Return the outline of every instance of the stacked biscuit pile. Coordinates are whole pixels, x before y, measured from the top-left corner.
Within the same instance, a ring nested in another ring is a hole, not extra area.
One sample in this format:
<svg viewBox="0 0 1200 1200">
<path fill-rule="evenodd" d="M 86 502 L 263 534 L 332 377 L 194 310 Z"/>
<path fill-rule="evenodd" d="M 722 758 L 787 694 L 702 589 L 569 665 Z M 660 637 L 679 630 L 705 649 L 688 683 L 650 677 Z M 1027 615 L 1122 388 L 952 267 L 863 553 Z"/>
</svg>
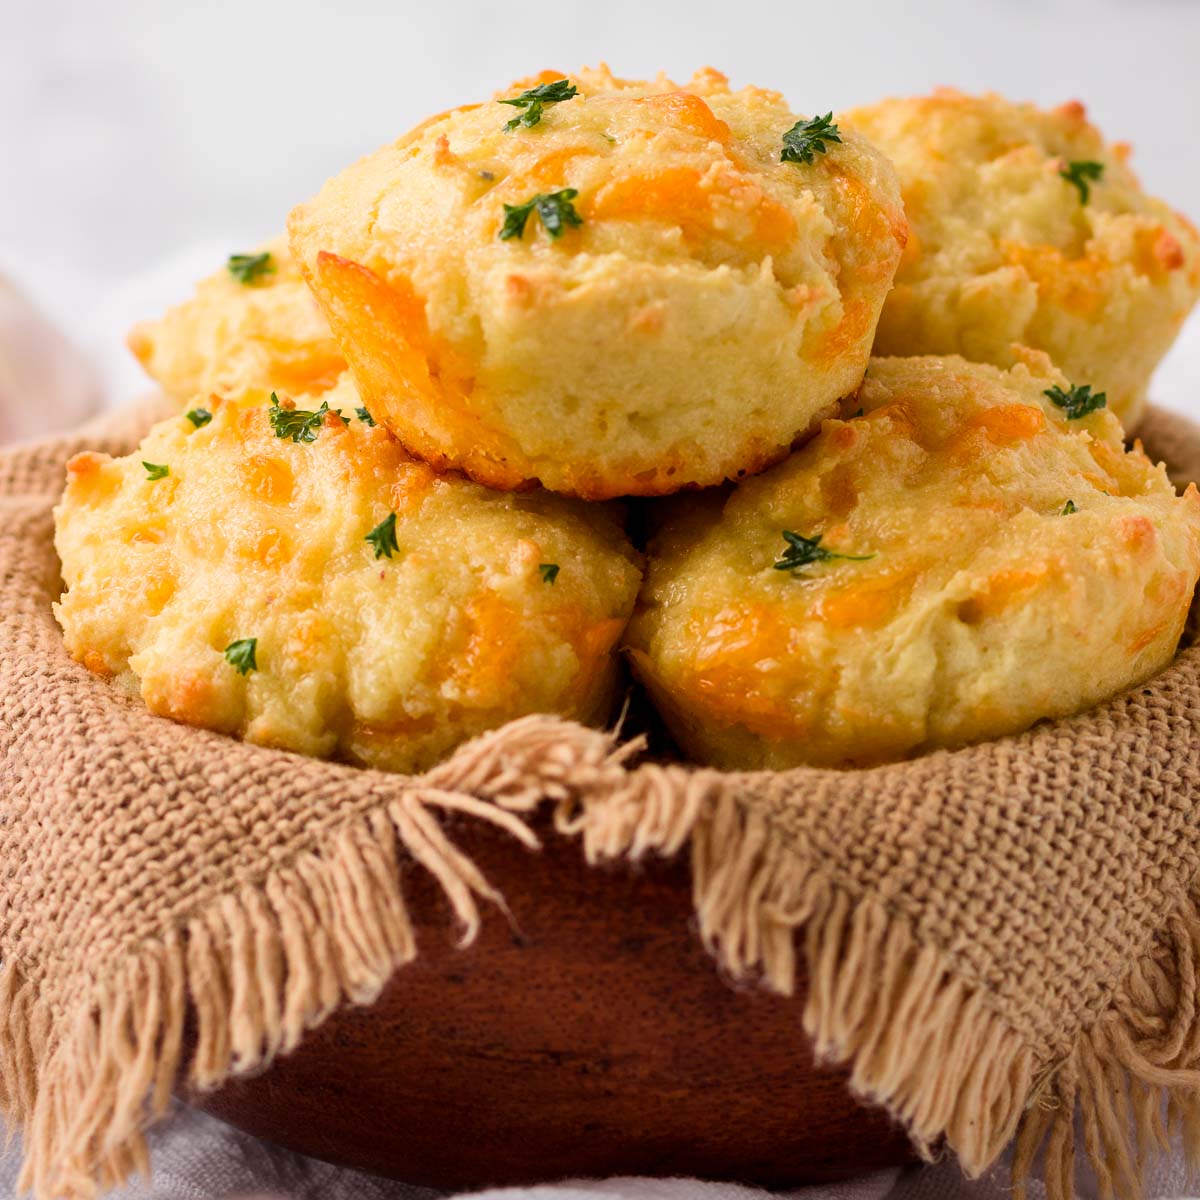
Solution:
<svg viewBox="0 0 1200 1200">
<path fill-rule="evenodd" d="M 729 767 L 868 764 L 1007 733 L 1091 706 L 1157 672 L 1173 657 L 1200 569 L 1200 495 L 1180 495 L 1124 432 L 1140 415 L 1150 374 L 1200 292 L 1200 239 L 1188 223 L 1139 189 L 1120 146 L 1107 146 L 1075 103 L 1052 111 L 951 92 L 805 120 L 771 90 L 733 90 L 712 70 L 688 82 L 629 82 L 589 70 L 520 81 L 491 101 L 443 113 L 347 169 L 291 214 L 287 239 L 233 258 L 184 305 L 131 334 L 133 352 L 182 408 L 126 459 L 78 455 L 56 520 L 66 591 L 57 610 L 71 653 L 166 716 L 276 746 L 401 770 L 423 769 L 472 735 L 534 710 L 604 722 L 618 693 L 623 655 L 689 757 Z M 649 543 L 636 548 L 627 530 L 648 527 Z"/>
</svg>

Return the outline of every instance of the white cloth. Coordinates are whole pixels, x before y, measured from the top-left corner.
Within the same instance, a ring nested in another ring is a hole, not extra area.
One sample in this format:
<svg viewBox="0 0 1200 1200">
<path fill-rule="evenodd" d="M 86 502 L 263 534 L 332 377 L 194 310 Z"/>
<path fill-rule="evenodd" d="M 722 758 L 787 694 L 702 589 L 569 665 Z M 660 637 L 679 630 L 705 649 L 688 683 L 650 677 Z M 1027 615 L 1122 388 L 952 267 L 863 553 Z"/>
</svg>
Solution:
<svg viewBox="0 0 1200 1200">
<path fill-rule="evenodd" d="M 444 1193 L 335 1167 L 271 1146 L 204 1114 L 180 1105 L 171 1119 L 150 1134 L 154 1173 L 152 1181 L 135 1181 L 110 1194 L 105 1200 L 434 1200 Z M 775 1193 L 736 1184 L 682 1179 L 615 1178 L 604 1180 L 575 1180 L 527 1188 L 495 1189 L 474 1193 L 474 1200 L 780 1200 L 956 1200 L 1010 1200 L 1008 1173 L 1002 1165 L 980 1181 L 966 1182 L 956 1162 L 949 1159 L 938 1164 L 875 1173 L 850 1181 Z M 1149 1176 L 1145 1200 L 1192 1200 L 1200 1194 L 1200 1177 L 1189 1178 L 1178 1156 L 1161 1161 Z M 14 1200 L 20 1145 L 16 1144 L 0 1160 L 0 1198 Z M 1082 1178 L 1079 1200 L 1090 1200 L 1096 1193 L 1090 1180 Z M 1030 1181 L 1029 1200 L 1043 1200 L 1044 1191 L 1038 1181 Z"/>
<path fill-rule="evenodd" d="M 149 1135 L 154 1172 L 152 1181 L 135 1181 L 110 1194 L 105 1200 L 267 1200 L 432 1200 L 444 1193 L 335 1167 L 271 1146 L 200 1112 L 180 1105 L 172 1118 Z M 681 1179 L 614 1178 L 606 1180 L 582 1180 L 528 1188 L 496 1189 L 474 1194 L 481 1200 L 665 1200 L 769 1200 L 770 1192 L 734 1184 Z M 1007 1200 L 1002 1183 L 993 1180 L 967 1185 L 953 1161 L 930 1167 L 880 1172 L 849 1182 L 785 1193 L 804 1200 Z M 14 1200 L 20 1145 L 15 1144 L 0 1162 L 0 1198 Z M 1030 1200 L 1041 1200 L 1035 1189 Z"/>
</svg>

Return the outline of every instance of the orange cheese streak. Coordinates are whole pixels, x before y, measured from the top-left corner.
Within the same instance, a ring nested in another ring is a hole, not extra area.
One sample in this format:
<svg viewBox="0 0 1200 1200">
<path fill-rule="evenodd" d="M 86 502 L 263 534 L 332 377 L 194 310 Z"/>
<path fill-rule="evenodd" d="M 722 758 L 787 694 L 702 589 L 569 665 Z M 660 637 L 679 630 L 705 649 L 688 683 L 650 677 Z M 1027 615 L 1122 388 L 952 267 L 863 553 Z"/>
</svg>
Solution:
<svg viewBox="0 0 1200 1200">
<path fill-rule="evenodd" d="M 669 124 L 685 129 L 699 136 L 727 146 L 732 138 L 729 126 L 715 115 L 709 105 L 700 97 L 690 92 L 678 91 L 635 98 L 635 103 L 657 110 Z"/>
<path fill-rule="evenodd" d="M 273 526 L 264 530 L 248 544 L 238 547 L 243 556 L 264 566 L 280 565 L 290 557 L 290 540 L 284 532 Z"/>
<path fill-rule="evenodd" d="M 705 186 L 701 172 L 693 167 L 668 167 L 654 173 L 628 176 L 612 180 L 598 190 L 588 209 L 590 219 L 652 219 L 679 226 L 687 237 L 695 239 L 710 237 L 715 233 L 717 214 L 713 201 L 724 198 L 736 202 L 736 197 L 726 190 Z M 795 220 L 785 206 L 765 196 L 747 177 L 746 186 L 754 189 L 752 237 L 758 242 L 780 244 L 795 233 Z M 741 177 L 734 175 L 734 184 Z"/>
<path fill-rule="evenodd" d="M 965 431 L 982 430 L 993 444 L 1001 446 L 1011 446 L 1036 436 L 1045 430 L 1046 423 L 1043 411 L 1030 405 L 1015 404 L 992 407 L 981 411 L 966 424 Z"/>
<path fill-rule="evenodd" d="M 608 655 L 623 631 L 626 623 L 623 618 L 606 618 L 598 621 L 586 623 L 577 635 L 572 638 L 580 664 L 580 675 L 591 675 Z"/>
<path fill-rule="evenodd" d="M 418 508 L 423 499 L 433 490 L 438 478 L 436 472 L 424 462 L 415 462 L 404 468 L 402 473 L 391 486 L 391 494 L 392 508 L 398 513 Z"/>
<path fill-rule="evenodd" d="M 627 621 L 621 618 L 607 618 L 596 621 L 579 620 L 581 612 L 575 622 L 577 628 L 568 636 L 574 648 L 579 665 L 570 689 L 570 704 L 577 704 L 584 699 L 597 677 L 604 668 L 612 649 L 624 630 Z"/>
<path fill-rule="evenodd" d="M 960 606 L 962 619 L 969 624 L 977 623 L 987 617 L 997 615 L 1012 607 L 1043 583 L 1049 574 L 1049 568 L 1045 563 L 1033 568 L 1007 569 L 998 571 L 988 578 L 983 588 Z"/>
<path fill-rule="evenodd" d="M 293 472 L 287 463 L 274 456 L 259 454 L 247 458 L 242 476 L 246 487 L 256 498 L 272 504 L 287 504 L 292 497 L 294 482 Z"/>
<path fill-rule="evenodd" d="M 872 316 L 871 306 L 861 299 L 851 299 L 845 306 L 843 314 L 837 325 L 826 334 L 815 357 L 818 362 L 829 363 L 834 361 L 859 342 L 866 332 Z"/>
<path fill-rule="evenodd" d="M 466 608 L 467 632 L 466 645 L 461 658 L 452 665 L 451 677 L 461 683 L 471 705 L 482 708 L 499 707 L 504 704 L 514 688 L 522 653 L 519 616 L 507 602 L 493 592 L 487 592 L 470 600 Z"/>
<path fill-rule="evenodd" d="M 769 606 L 754 604 L 739 604 L 722 609 L 707 626 L 698 613 L 692 622 L 697 650 L 688 685 L 713 720 L 729 725 L 740 724 L 766 738 L 794 737 L 803 721 L 789 703 L 767 693 L 763 687 L 766 676 L 762 666 L 786 653 L 795 664 L 795 648 L 790 645 L 790 629 L 780 613 Z"/>
<path fill-rule="evenodd" d="M 600 189 L 589 208 L 592 219 L 658 219 L 680 226 L 689 237 L 708 237 L 713 233 L 715 218 L 713 200 L 722 195 L 730 197 L 741 179 L 753 188 L 754 238 L 763 243 L 782 243 L 795 233 L 795 220 L 785 206 L 763 195 L 758 185 L 740 170 L 732 176 L 733 189 L 726 191 L 704 188 L 700 170 L 688 167 L 667 167 L 658 172 L 615 179 Z M 638 98 L 635 102 L 663 111 L 675 125 L 728 148 L 733 137 L 727 124 L 719 119 L 703 99 L 685 91 Z"/>
<path fill-rule="evenodd" d="M 591 203 L 591 214 L 594 219 L 650 218 L 663 220 L 699 231 L 706 229 L 711 222 L 711 195 L 700 186 L 701 174 L 697 169 L 689 167 L 670 167 L 651 174 L 626 176 L 614 179 L 599 189 Z"/>
<path fill-rule="evenodd" d="M 1001 245 L 1006 262 L 1021 267 L 1038 286 L 1040 299 L 1083 317 L 1097 314 L 1105 299 L 1104 273 L 1111 267 L 1109 263 L 1097 257 L 1070 257 L 1054 246 L 1007 242 Z"/>
<path fill-rule="evenodd" d="M 386 425 L 401 423 L 405 444 L 436 468 L 449 465 L 436 439 L 423 431 L 435 422 L 453 429 L 455 437 L 476 447 L 462 459 L 478 480 L 503 489 L 531 486 L 518 470 L 507 464 L 520 453 L 504 435 L 483 425 L 467 401 L 474 382 L 462 362 L 428 330 L 423 299 L 407 279 L 396 275 L 386 281 L 358 262 L 324 251 L 318 253 L 316 270 L 323 309 L 336 336 L 343 339 L 352 351 L 348 356 L 363 395 L 377 420 Z"/>
<path fill-rule="evenodd" d="M 567 164 L 579 157 L 594 157 L 593 151 L 585 146 L 566 146 L 538 156 L 527 167 L 523 167 L 514 177 L 526 180 L 540 190 L 565 187 Z"/>
<path fill-rule="evenodd" d="M 196 669 L 185 669 L 169 680 L 143 681 L 143 695 L 148 708 L 155 713 L 192 726 L 215 728 L 223 728 L 220 717 L 218 692 L 208 675 Z"/>
<path fill-rule="evenodd" d="M 89 648 L 76 654 L 76 659 L 90 672 L 104 678 L 110 678 L 114 675 L 102 653 L 94 648 Z"/>
<path fill-rule="evenodd" d="M 846 232 L 837 235 L 849 241 L 867 240 L 883 243 L 889 234 L 902 251 L 907 244 L 910 233 L 909 223 L 902 210 L 885 208 L 873 198 L 870 190 L 862 180 L 834 171 L 831 180 L 841 195 L 843 204 L 850 210 L 850 216 L 846 224 Z M 877 276 L 892 271 L 891 255 L 886 255 L 876 263 L 859 264 L 858 275 Z"/>
<path fill-rule="evenodd" d="M 836 629 L 875 627 L 882 625 L 893 615 L 915 576 L 916 571 L 908 571 L 901 574 L 879 577 L 868 577 L 830 593 L 821 600 L 817 615 L 826 625 Z"/>
<path fill-rule="evenodd" d="M 849 243 L 861 240 L 884 243 L 888 233 L 903 250 L 909 235 L 908 223 L 902 213 L 890 213 L 873 200 L 867 187 L 861 181 L 835 172 L 833 181 L 850 213 L 846 232 L 835 236 L 835 241 L 841 239 Z M 874 262 L 859 263 L 856 267 L 855 276 L 846 290 L 843 314 L 838 324 L 824 335 L 817 352 L 818 361 L 831 362 L 860 341 L 868 332 L 873 316 L 872 305 L 858 294 L 866 284 L 893 270 L 893 262 L 889 255 Z"/>
<path fill-rule="evenodd" d="M 373 352 L 393 361 L 392 379 L 402 377 L 412 389 L 430 393 L 436 392 L 429 370 L 431 344 L 422 300 L 407 280 L 386 282 L 365 266 L 323 250 L 318 256 L 317 271 L 326 294 L 334 299 L 326 311 L 334 329 L 351 327 L 359 338 L 369 337 L 384 329 L 395 331 L 386 346 L 372 346 Z M 364 320 L 368 315 L 376 318 L 372 321 Z"/>
</svg>

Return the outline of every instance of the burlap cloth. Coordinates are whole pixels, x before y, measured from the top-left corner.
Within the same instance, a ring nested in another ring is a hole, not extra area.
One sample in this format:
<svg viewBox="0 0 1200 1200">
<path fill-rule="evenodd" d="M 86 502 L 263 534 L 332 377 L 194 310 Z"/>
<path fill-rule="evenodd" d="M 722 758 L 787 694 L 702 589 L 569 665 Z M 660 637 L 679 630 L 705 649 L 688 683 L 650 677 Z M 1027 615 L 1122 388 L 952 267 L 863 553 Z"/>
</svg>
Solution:
<svg viewBox="0 0 1200 1200">
<path fill-rule="evenodd" d="M 187 1072 L 200 1088 L 263 1065 L 343 1002 L 368 1003 L 416 950 L 401 888 L 401 864 L 414 860 L 439 878 L 469 941 L 496 893 L 446 835 L 439 816 L 454 809 L 534 842 L 523 815 L 553 804 L 557 835 L 578 837 L 589 859 L 690 852 L 700 933 L 730 971 L 788 991 L 798 949 L 810 979 L 804 1026 L 823 1056 L 852 1063 L 854 1086 L 904 1119 L 920 1146 L 945 1139 L 970 1174 L 984 1170 L 1015 1135 L 1018 1177 L 1042 1147 L 1050 1196 L 1070 1196 L 1075 1111 L 1102 1188 L 1135 1196 L 1141 1158 L 1177 1124 L 1189 1146 L 1200 1145 L 1199 909 L 1200 649 L 1185 648 L 1162 676 L 1094 712 L 994 743 L 867 771 L 733 774 L 641 761 L 638 744 L 548 717 L 527 718 L 474 742 L 421 778 L 398 777 L 256 748 L 152 717 L 66 657 L 50 606 L 60 589 L 50 521 L 68 456 L 87 445 L 125 454 L 150 420 L 146 406 L 76 435 L 0 454 L 0 1103 L 25 1129 L 25 1182 L 41 1196 L 85 1194 L 144 1165 L 143 1128 L 165 1109 L 179 1068 L 188 1009 L 198 1040 Z M 1155 412 L 1142 430 L 1151 454 L 1165 458 L 1178 479 L 1200 478 L 1200 428 Z"/>
</svg>

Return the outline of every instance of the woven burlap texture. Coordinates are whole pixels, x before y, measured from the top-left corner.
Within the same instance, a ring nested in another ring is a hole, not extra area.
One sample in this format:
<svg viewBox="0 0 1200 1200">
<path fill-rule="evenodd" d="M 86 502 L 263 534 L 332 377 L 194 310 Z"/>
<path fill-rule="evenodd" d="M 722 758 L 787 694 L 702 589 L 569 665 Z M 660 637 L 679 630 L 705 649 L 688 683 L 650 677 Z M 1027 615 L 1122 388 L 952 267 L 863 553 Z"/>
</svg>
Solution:
<svg viewBox="0 0 1200 1200">
<path fill-rule="evenodd" d="M 264 750 L 156 718 L 69 659 L 50 608 L 60 589 L 51 518 L 69 456 L 85 447 L 127 453 L 156 411 L 145 404 L 73 436 L 0 454 L 0 1102 L 25 1128 L 25 1183 L 41 1197 L 86 1195 L 146 1166 L 142 1129 L 164 1110 L 181 1065 L 202 1089 L 271 1061 L 342 1003 L 368 1003 L 416 950 L 400 883 L 405 861 L 437 876 L 469 940 L 499 896 L 447 836 L 440 817 L 448 809 L 497 824 L 535 846 L 525 818 L 542 804 L 554 806 L 556 836 L 577 836 L 588 860 L 690 853 L 700 933 L 728 970 L 789 992 L 800 954 L 809 979 L 804 1026 L 823 1057 L 851 1063 L 854 1086 L 904 1119 L 920 1147 L 946 1142 L 971 1174 L 985 1169 L 1015 1135 L 1018 1177 L 1041 1147 L 1051 1197 L 1071 1195 L 1074 1112 L 1102 1185 L 1118 1196 L 1135 1196 L 1144 1153 L 1174 1132 L 1200 1145 L 1200 1008 L 1197 1004 L 1200 739 L 1200 649 L 1185 648 L 1162 676 L 1096 711 L 991 744 L 866 771 L 732 774 L 641 760 L 641 745 L 549 717 L 529 717 L 477 740 L 422 777 L 401 777 Z M 1142 434 L 1179 480 L 1200 478 L 1200 429 L 1152 412 Z M 188 1012 L 199 1040 L 189 1063 L 180 1064 Z"/>
</svg>

